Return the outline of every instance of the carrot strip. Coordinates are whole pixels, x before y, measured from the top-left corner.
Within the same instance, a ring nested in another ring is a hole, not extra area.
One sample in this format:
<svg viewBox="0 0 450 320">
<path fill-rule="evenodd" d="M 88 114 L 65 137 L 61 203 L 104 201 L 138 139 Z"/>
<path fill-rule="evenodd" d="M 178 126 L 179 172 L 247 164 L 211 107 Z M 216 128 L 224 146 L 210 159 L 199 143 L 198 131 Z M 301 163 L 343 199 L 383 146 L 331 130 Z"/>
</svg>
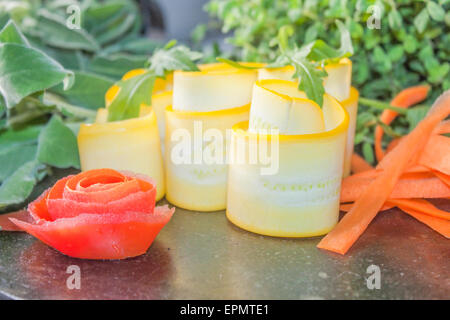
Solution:
<svg viewBox="0 0 450 320">
<path fill-rule="evenodd" d="M 353 205 L 353 203 L 344 203 L 340 204 L 340 211 L 342 211 L 346 212 L 350 211 Z M 392 204 L 386 204 L 379 210 L 381 211 L 385 211 L 390 209 L 396 206 Z"/>
<path fill-rule="evenodd" d="M 389 199 L 422 198 L 443 198 L 450 197 L 450 187 L 439 178 L 430 173 L 406 173 L 398 180 L 388 198 Z M 343 180 L 340 201 L 343 202 L 349 202 L 356 201 L 369 188 L 370 184 L 376 180 L 382 173 L 375 178 L 355 177 L 352 176 Z"/>
<path fill-rule="evenodd" d="M 402 138 L 396 138 L 392 140 L 389 144 L 386 149 L 386 153 L 387 153 L 393 150 L 398 144 Z"/>
<path fill-rule="evenodd" d="M 413 209 L 406 207 L 400 207 L 401 210 L 410 215 L 421 222 L 425 224 L 442 235 L 447 238 L 450 238 L 450 221 L 438 218 L 425 214 Z"/>
<path fill-rule="evenodd" d="M 353 153 L 351 159 L 351 168 L 352 172 L 356 173 L 365 171 L 373 169 L 373 167 L 363 158 L 357 154 L 355 153 Z"/>
<path fill-rule="evenodd" d="M 434 133 L 438 135 L 450 133 L 450 120 L 445 120 L 444 122 L 443 120 L 435 130 Z M 390 152 L 390 151 L 396 147 L 402 138 L 401 136 L 400 138 L 396 138 L 391 141 L 386 149 L 386 153 Z"/>
<path fill-rule="evenodd" d="M 450 175 L 450 138 L 444 136 L 438 135 L 432 135 L 419 159 L 418 163 L 433 170 L 441 172 L 447 175 Z"/>
<path fill-rule="evenodd" d="M 437 177 L 444 183 L 448 186 L 450 187 L 450 175 L 447 175 L 438 171 L 434 171 L 433 169 L 433 172 L 436 176 Z"/>
<path fill-rule="evenodd" d="M 391 101 L 391 105 L 396 107 L 403 108 L 408 108 L 422 101 L 427 97 L 430 87 L 427 85 L 418 85 L 403 90 Z M 382 140 L 384 132 L 381 126 L 377 125 L 375 129 L 375 151 L 377 160 L 380 161 L 384 156 L 384 152 L 382 146 Z M 394 111 L 386 109 L 382 113 L 380 119 L 384 124 L 388 125 L 397 117 L 398 113 Z"/>
<path fill-rule="evenodd" d="M 28 221 L 30 216 L 28 212 L 25 210 L 22 210 L 18 211 L 6 214 L 1 214 L 0 217 L 0 230 L 3 231 L 24 231 L 18 227 L 13 223 L 11 222 L 9 218 L 15 218 L 21 220 Z"/>
<path fill-rule="evenodd" d="M 405 208 L 409 209 L 438 218 L 446 220 L 450 220 L 450 212 L 445 211 L 440 209 L 436 207 L 428 201 L 424 199 L 391 199 L 387 201 L 387 204 L 395 205 L 402 210 Z"/>
<path fill-rule="evenodd" d="M 423 120 L 419 122 L 415 129 L 405 136 L 396 148 L 384 157 L 397 160 L 389 162 L 391 163 L 385 167 L 382 174 L 376 178 L 355 202 L 352 208 L 331 232 L 320 241 L 317 247 L 336 252 L 344 255 L 365 230 L 389 197 L 402 173 L 406 170 L 410 160 L 413 156 L 424 148 L 434 128 L 450 114 L 450 91 L 447 91 L 439 97 Z"/>
<path fill-rule="evenodd" d="M 439 134 L 446 134 L 450 133 L 450 120 L 444 120 L 446 121 L 442 121 L 436 130 L 436 133 Z"/>
</svg>

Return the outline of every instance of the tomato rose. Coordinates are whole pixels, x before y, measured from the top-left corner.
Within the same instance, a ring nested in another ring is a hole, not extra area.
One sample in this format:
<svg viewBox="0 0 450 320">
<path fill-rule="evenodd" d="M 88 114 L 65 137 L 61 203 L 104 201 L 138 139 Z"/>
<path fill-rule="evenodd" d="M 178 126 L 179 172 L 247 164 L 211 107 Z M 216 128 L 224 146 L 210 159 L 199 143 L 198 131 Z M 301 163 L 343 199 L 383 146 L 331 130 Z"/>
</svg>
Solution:
<svg viewBox="0 0 450 320">
<path fill-rule="evenodd" d="M 174 211 L 165 206 L 155 208 L 156 189 L 153 180 L 141 175 L 115 171 L 111 169 L 98 169 L 88 171 L 61 179 L 28 206 L 28 211 L 35 222 L 29 223 L 12 218 L 9 219 L 19 227 L 62 253 L 72 257 L 87 259 L 121 259 L 137 256 L 145 253 L 159 232 L 170 219 Z"/>
</svg>

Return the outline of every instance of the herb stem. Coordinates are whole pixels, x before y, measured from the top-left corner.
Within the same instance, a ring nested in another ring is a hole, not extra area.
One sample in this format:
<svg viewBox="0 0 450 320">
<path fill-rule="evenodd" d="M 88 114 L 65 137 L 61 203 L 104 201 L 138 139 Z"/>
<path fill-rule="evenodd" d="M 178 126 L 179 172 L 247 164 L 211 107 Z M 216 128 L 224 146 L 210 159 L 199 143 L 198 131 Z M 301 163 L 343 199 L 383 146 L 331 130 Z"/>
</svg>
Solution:
<svg viewBox="0 0 450 320">
<path fill-rule="evenodd" d="M 388 103 L 382 101 L 360 97 L 359 100 L 360 103 L 369 107 L 378 109 L 383 110 L 387 109 L 390 110 L 394 111 L 400 114 L 404 115 L 408 112 L 407 109 L 405 109 L 393 106 Z"/>
</svg>

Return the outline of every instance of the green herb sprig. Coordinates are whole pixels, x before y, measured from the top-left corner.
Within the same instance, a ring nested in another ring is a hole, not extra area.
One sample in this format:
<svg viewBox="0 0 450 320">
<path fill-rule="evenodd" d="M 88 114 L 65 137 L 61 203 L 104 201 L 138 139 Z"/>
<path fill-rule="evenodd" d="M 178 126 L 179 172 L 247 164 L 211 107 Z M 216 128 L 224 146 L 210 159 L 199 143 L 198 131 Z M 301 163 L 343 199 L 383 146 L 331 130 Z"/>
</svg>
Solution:
<svg viewBox="0 0 450 320">
<path fill-rule="evenodd" d="M 349 32 L 339 19 L 336 23 L 341 31 L 341 43 L 340 48 L 336 49 L 327 44 L 325 41 L 319 39 L 305 45 L 298 47 L 296 43 L 288 41 L 293 34 L 294 30 L 291 26 L 284 26 L 279 30 L 277 40 L 280 51 L 279 55 L 274 62 L 268 64 L 265 68 L 278 68 L 291 65 L 295 68 L 293 79 L 298 79 L 299 83 L 299 90 L 304 91 L 309 99 L 313 100 L 321 107 L 323 103 L 323 96 L 325 92 L 323 81 L 327 74 L 324 68 L 327 64 L 334 63 L 345 57 L 350 57 L 353 53 L 353 49 Z M 217 60 L 228 64 L 236 68 L 251 69 L 258 69 L 258 67 L 244 65 L 229 59 L 219 57 Z"/>
<path fill-rule="evenodd" d="M 202 55 L 201 53 L 193 51 L 186 47 L 181 45 L 176 46 L 176 41 L 172 40 L 166 44 L 165 48 L 157 49 L 148 62 L 148 69 L 142 74 L 126 80 L 121 80 L 115 84 L 121 89 L 108 108 L 108 121 L 116 121 L 134 118 L 139 116 L 141 104 L 151 105 L 151 95 L 148 93 L 152 92 L 156 77 L 165 78 L 167 74 L 175 70 L 192 71 L 199 71 L 195 61 L 201 59 Z"/>
</svg>

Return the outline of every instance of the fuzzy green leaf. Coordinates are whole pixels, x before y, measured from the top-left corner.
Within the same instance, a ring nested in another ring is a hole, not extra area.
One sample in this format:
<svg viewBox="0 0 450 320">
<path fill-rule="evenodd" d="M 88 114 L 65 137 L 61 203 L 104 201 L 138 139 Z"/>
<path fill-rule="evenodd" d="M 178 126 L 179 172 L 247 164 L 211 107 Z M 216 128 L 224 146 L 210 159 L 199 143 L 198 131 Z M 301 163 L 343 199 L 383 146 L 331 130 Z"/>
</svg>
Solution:
<svg viewBox="0 0 450 320">
<path fill-rule="evenodd" d="M 22 99 L 31 94 L 54 86 L 63 81 L 65 81 L 67 87 L 67 80 L 72 76 L 71 72 L 64 69 L 60 64 L 43 53 L 34 49 L 20 44 L 12 43 L 0 43 L 0 92 L 5 100 L 6 106 L 10 108 L 19 103 Z"/>
<path fill-rule="evenodd" d="M 0 187 L 0 209 L 10 205 L 17 204 L 22 202 L 26 200 L 31 193 L 37 181 L 36 172 L 40 165 L 34 160 L 24 164 L 19 168 L 10 176 L 4 181 Z"/>
<path fill-rule="evenodd" d="M 43 130 L 39 136 L 38 142 L 37 159 L 41 162 L 59 168 L 70 168 L 68 167 L 80 168 L 77 141 L 75 136 L 71 129 L 66 126 L 58 116 L 53 116 L 52 118 Z"/>
<path fill-rule="evenodd" d="M 165 77 L 166 73 L 174 70 L 191 71 L 199 71 L 198 67 L 194 61 L 199 60 L 202 56 L 202 54 L 198 52 L 192 51 L 188 48 L 184 46 L 174 46 L 176 42 L 171 41 L 165 48 L 155 50 L 154 54 L 149 61 L 150 69 L 153 70 L 156 75 L 160 77 Z"/>
</svg>

